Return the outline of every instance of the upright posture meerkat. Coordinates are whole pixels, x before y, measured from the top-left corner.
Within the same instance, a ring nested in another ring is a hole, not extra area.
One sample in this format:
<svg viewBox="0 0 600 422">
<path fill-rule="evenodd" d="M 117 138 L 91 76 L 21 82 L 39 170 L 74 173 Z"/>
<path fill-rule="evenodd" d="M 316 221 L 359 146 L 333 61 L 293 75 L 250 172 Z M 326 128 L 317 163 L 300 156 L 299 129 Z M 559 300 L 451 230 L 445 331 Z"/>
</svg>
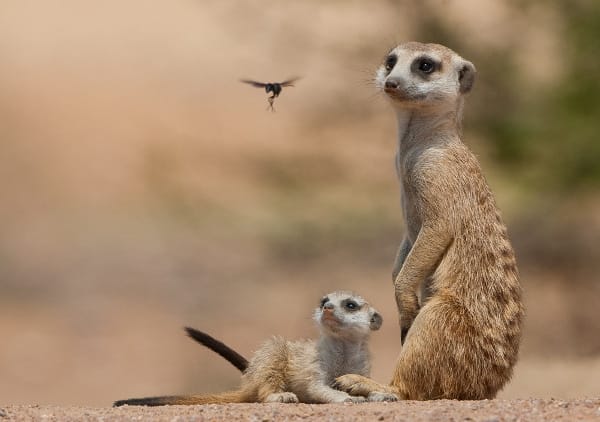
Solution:
<svg viewBox="0 0 600 422">
<path fill-rule="evenodd" d="M 266 342 L 248 362 L 240 355 L 221 343 L 215 346 L 215 340 L 196 330 L 187 329 L 190 336 L 216 351 L 243 371 L 240 388 L 235 391 L 208 395 L 154 397 L 116 401 L 114 405 L 143 405 L 147 406 L 209 404 L 255 402 L 315 403 L 364 402 L 366 397 L 349 395 L 332 387 L 334 380 L 341 375 L 351 373 L 368 376 L 370 369 L 368 339 L 371 331 L 379 329 L 382 323 L 381 315 L 361 297 L 353 293 L 338 291 L 323 297 L 318 308 L 314 312 L 314 318 L 320 329 L 321 335 L 318 341 L 304 341 L 292 342 L 276 337 Z M 373 391 L 366 398 L 371 401 L 390 401 L 398 398 L 392 393 Z"/>
<path fill-rule="evenodd" d="M 442 45 L 410 42 L 398 46 L 389 53 L 375 75 L 376 86 L 387 95 L 397 115 L 399 133 L 396 160 L 406 232 L 395 262 L 393 273 L 396 302 L 400 317 L 402 347 L 389 391 L 405 399 L 492 399 L 509 379 L 518 354 L 524 310 L 514 253 L 493 197 L 475 157 L 461 140 L 461 124 L 464 95 L 471 90 L 476 72 L 474 65 Z M 355 395 L 368 395 L 371 390 L 383 391 L 381 385 L 360 376 L 346 375 L 337 380 L 337 387 Z"/>
</svg>

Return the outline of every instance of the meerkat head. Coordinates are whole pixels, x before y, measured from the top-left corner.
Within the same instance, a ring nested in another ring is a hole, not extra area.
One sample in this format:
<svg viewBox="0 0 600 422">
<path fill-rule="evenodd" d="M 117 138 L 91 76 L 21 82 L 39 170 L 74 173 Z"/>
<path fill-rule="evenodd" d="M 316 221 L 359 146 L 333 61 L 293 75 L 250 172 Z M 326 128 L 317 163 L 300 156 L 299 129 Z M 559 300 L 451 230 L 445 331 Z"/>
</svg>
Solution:
<svg viewBox="0 0 600 422">
<path fill-rule="evenodd" d="M 410 42 L 399 45 L 390 51 L 376 72 L 375 81 L 376 86 L 385 93 L 395 106 L 403 108 L 435 108 L 445 105 L 454 106 L 459 98 L 471 90 L 474 82 L 476 70 L 473 64 L 446 47 L 436 44 L 426 44 L 415 42 Z"/>
<path fill-rule="evenodd" d="M 351 292 L 336 291 L 325 296 L 321 299 L 319 307 L 315 309 L 314 318 L 317 323 L 325 334 L 335 337 L 354 339 L 362 338 L 368 336 L 371 331 L 378 330 L 381 326 L 383 321 L 381 315 L 367 302 L 360 296 Z"/>
</svg>

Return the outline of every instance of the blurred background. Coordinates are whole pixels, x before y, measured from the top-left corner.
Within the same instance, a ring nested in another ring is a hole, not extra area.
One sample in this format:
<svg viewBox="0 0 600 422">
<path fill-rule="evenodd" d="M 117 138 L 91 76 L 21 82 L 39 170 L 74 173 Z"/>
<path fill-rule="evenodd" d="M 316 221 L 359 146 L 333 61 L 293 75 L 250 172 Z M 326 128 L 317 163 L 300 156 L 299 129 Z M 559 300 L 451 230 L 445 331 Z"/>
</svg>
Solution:
<svg viewBox="0 0 600 422">
<path fill-rule="evenodd" d="M 182 325 L 205 329 L 247 356 L 272 334 L 293 338 L 316 336 L 310 314 L 323 294 L 336 289 L 356 289 L 384 314 L 383 329 L 372 337 L 374 378 L 389 381 L 400 346 L 390 269 L 403 231 L 393 160 L 396 133 L 394 114 L 370 82 L 374 71 L 389 49 L 406 39 L 445 43 L 478 66 L 478 77 L 465 111 L 465 140 L 478 156 L 507 223 L 517 253 L 528 312 L 521 357 L 512 380 L 499 397 L 596 397 L 600 390 L 600 139 L 600 3 L 594 0 L 554 1 L 449 0 L 361 1 L 159 1 L 3 0 L 0 5 L 0 399 L 5 403 L 46 403 L 104 406 L 124 397 L 222 390 L 236 386 L 240 375 L 227 362 L 184 337 Z M 304 77 L 275 102 L 276 113 L 268 112 L 265 92 L 237 82 L 241 77 L 275 82 L 295 75 Z"/>
</svg>

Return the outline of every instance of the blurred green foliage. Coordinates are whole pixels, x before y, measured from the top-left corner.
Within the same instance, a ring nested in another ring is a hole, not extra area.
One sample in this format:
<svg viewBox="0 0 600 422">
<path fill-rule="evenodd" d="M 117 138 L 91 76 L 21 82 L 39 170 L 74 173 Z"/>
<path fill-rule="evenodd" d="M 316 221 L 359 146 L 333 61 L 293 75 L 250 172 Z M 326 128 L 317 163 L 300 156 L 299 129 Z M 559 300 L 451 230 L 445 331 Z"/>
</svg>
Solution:
<svg viewBox="0 0 600 422">
<path fill-rule="evenodd" d="M 600 140 L 597 135 L 600 123 L 600 2 L 595 1 L 582 2 L 562 1 L 557 4 L 565 21 L 565 32 L 567 49 L 565 59 L 567 63 L 561 83 L 551 92 L 545 94 L 541 99 L 537 113 L 534 118 L 536 132 L 540 134 L 540 142 L 546 140 L 549 144 L 547 150 L 553 152 L 544 154 L 541 164 L 551 176 L 550 181 L 553 185 L 566 189 L 600 185 Z"/>
<path fill-rule="evenodd" d="M 600 140 L 598 134 L 600 127 L 600 1 L 543 1 L 544 7 L 554 7 L 561 19 L 561 40 L 564 47 L 561 51 L 564 68 L 558 79 L 544 90 L 520 85 L 514 49 L 518 47 L 508 43 L 496 48 L 475 49 L 472 42 L 466 43 L 443 16 L 437 13 L 427 3 L 414 2 L 419 21 L 417 38 L 426 42 L 438 42 L 449 46 L 475 62 L 484 84 L 477 84 L 478 93 L 471 98 L 467 114 L 467 130 L 476 130 L 491 146 L 491 157 L 498 165 L 510 168 L 517 183 L 525 190 L 530 190 L 559 193 L 590 190 L 600 188 Z M 512 3 L 524 12 L 541 2 L 529 1 Z"/>
</svg>

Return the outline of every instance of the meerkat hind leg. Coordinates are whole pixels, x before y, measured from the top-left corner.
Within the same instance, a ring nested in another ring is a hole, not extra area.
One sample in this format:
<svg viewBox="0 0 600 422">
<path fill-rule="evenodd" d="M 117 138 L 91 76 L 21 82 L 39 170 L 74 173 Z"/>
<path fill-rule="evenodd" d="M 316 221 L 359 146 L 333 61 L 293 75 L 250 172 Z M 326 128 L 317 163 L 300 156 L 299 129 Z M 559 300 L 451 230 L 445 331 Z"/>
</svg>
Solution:
<svg viewBox="0 0 600 422">
<path fill-rule="evenodd" d="M 256 389 L 257 402 L 268 402 L 297 403 L 299 400 L 295 393 L 287 392 L 285 374 L 278 367 L 271 367 L 263 370 L 258 380 L 254 378 L 251 383 Z M 277 355 L 276 350 L 281 344 L 274 342 L 269 345 L 268 351 L 274 355 Z"/>
</svg>

